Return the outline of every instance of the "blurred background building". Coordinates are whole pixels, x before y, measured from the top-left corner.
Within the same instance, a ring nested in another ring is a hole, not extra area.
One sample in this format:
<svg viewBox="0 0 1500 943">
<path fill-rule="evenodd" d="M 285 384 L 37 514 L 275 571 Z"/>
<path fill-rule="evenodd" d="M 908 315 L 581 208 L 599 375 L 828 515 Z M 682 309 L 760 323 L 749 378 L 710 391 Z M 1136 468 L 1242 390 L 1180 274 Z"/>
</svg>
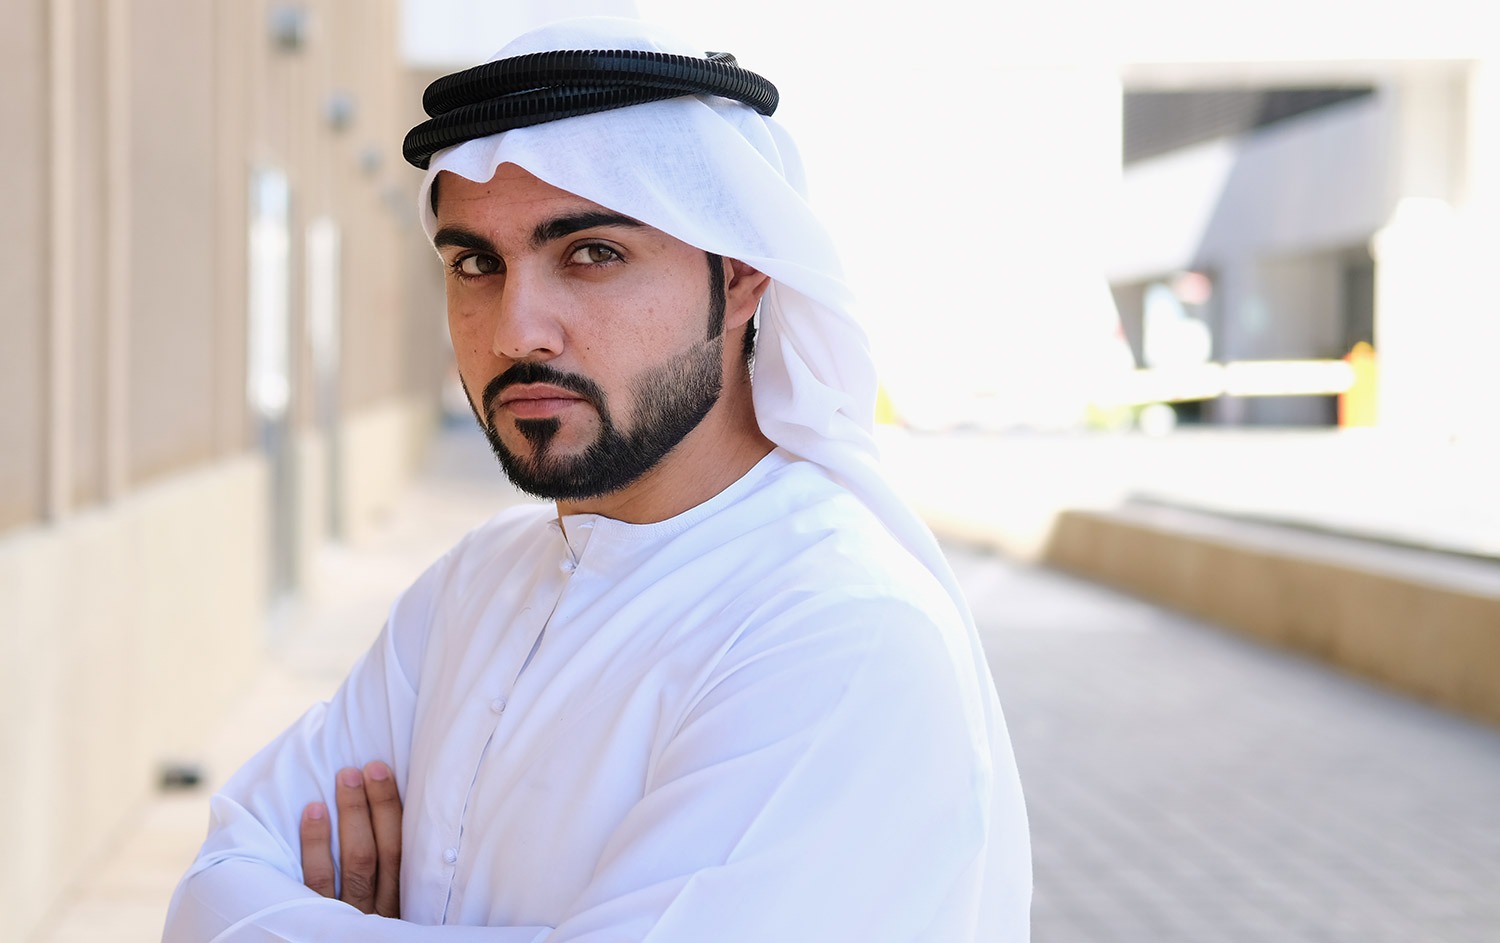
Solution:
<svg viewBox="0 0 1500 943">
<path fill-rule="evenodd" d="M 1385 63 L 1368 59 L 1380 50 L 1348 44 L 1342 61 L 1185 65 L 1133 64 L 1124 69 L 1123 184 L 1116 238 L 1105 259 L 1114 298 L 1137 365 L 1176 375 L 1179 418 L 1234 425 L 1374 425 L 1475 433 L 1493 424 L 1494 388 L 1489 365 L 1497 349 L 1495 290 L 1484 272 L 1494 249 L 1494 157 L 1488 151 L 1499 130 L 1491 62 L 1458 59 L 1422 61 L 1407 57 L 1394 37 Z M 1315 361 L 1361 360 L 1374 368 L 1356 390 L 1354 364 L 1341 371 Z M 1239 371 L 1204 372 L 1209 363 L 1242 365 Z M 1199 399 L 1195 379 L 1221 395 Z M 1339 413 L 1338 393 L 1360 400 Z"/>
<path fill-rule="evenodd" d="M 1393 490 L 1469 495 L 1441 513 L 1410 511 L 1470 554 L 1500 553 L 1475 535 L 1500 516 L 1477 465 L 1455 475 L 1448 452 L 1412 470 L 1413 450 L 1492 442 L 1500 393 L 1500 285 L 1490 274 L 1500 241 L 1500 45 L 1478 1 L 1353 8 L 1343 2 L 966 5 L 833 12 L 778 0 L 746 10 L 677 0 L 639 1 L 641 12 L 728 47 L 783 88 L 782 117 L 802 142 L 815 202 L 829 217 L 864 307 L 894 418 L 913 430 L 1161 432 L 1190 425 L 1328 433 L 1288 451 L 1248 451 L 1243 442 L 1157 451 L 1060 452 L 991 443 L 959 453 L 935 440 L 897 446 L 919 483 L 952 485 L 934 519 L 963 515 L 1022 535 L 1009 548 L 1041 556 L 1054 509 L 1142 489 L 1308 516 L 1354 531 Z M 430 77 L 480 59 L 542 14 L 617 9 L 607 0 L 563 6 L 433 0 L 26 0 L 8 5 L 0 38 L 0 110 L 13 169 L 0 180 L 4 354 L 0 384 L 0 744 L 0 937 L 23 936 L 174 763 L 188 759 L 266 657 L 284 607 L 316 590 L 312 554 L 328 541 L 358 542 L 402 490 L 438 421 L 447 361 L 440 278 L 412 212 L 417 179 L 398 151 Z M 1379 445 L 1334 435 L 1337 426 L 1376 426 Z"/>
</svg>

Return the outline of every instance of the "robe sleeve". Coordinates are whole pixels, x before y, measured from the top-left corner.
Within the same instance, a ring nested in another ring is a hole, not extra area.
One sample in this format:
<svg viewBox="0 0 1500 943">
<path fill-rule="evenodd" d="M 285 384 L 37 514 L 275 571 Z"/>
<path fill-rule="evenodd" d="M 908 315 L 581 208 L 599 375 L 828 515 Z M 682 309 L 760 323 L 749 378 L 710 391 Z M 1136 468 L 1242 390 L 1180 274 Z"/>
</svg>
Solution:
<svg viewBox="0 0 1500 943">
<path fill-rule="evenodd" d="M 339 769 L 381 759 L 391 766 L 403 797 L 406 793 L 418 671 L 434 598 L 442 582 L 444 561 L 440 561 L 407 590 L 392 608 L 386 627 L 330 700 L 315 707 L 240 769 L 210 801 L 210 830 L 199 855 L 175 891 L 168 912 L 162 943 L 242 943 L 358 940 L 379 943 L 413 941 L 528 943 L 548 932 L 548 928 L 431 927 L 365 914 L 339 900 L 322 897 L 303 885 L 299 833 L 301 812 L 308 803 L 321 800 L 334 810 L 334 776 Z M 339 855 L 335 829 L 334 856 Z"/>
<path fill-rule="evenodd" d="M 858 940 L 864 943 L 974 940 L 982 893 L 1004 893 L 1015 905 L 1009 930 L 985 943 L 1022 943 L 1028 937 L 1029 867 L 1000 877 L 1002 886 L 986 888 L 990 842 L 1008 843 L 999 857 L 1027 856 L 1028 842 L 1020 798 L 993 814 L 990 745 L 975 707 L 977 688 L 967 658 L 927 613 L 905 602 L 822 593 L 731 651 L 653 762 L 646 793 L 611 838 L 592 880 L 546 943 L 763 943 L 780 940 Z"/>
</svg>

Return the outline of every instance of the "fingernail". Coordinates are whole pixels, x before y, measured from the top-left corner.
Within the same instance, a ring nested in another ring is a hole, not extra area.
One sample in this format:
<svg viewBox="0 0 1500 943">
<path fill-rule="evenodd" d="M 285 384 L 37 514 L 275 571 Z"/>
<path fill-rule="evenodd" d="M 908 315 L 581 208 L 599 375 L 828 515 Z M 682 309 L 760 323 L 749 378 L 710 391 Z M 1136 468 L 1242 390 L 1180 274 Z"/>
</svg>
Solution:
<svg viewBox="0 0 1500 943">
<path fill-rule="evenodd" d="M 362 778 L 359 769 L 344 769 L 339 775 L 339 779 L 341 784 L 347 787 L 356 788 L 362 786 Z"/>
<path fill-rule="evenodd" d="M 372 763 L 367 769 L 367 774 L 371 780 L 382 782 L 388 779 L 390 775 L 389 769 L 382 763 Z"/>
<path fill-rule="evenodd" d="M 326 818 L 327 812 L 326 805 L 320 802 L 316 802 L 308 805 L 306 809 L 306 817 L 310 820 L 318 821 Z"/>
</svg>

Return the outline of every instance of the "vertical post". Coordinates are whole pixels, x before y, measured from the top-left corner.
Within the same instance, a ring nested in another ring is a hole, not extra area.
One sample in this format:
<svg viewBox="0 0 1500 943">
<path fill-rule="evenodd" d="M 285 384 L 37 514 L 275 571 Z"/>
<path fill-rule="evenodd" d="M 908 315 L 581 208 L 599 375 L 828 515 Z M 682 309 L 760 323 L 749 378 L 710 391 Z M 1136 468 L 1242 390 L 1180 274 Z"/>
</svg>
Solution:
<svg viewBox="0 0 1500 943">
<path fill-rule="evenodd" d="M 248 394 L 271 472 L 271 502 L 272 598 L 284 595 L 296 588 L 298 569 L 296 464 L 293 455 L 292 371 L 291 252 L 291 191 L 287 175 L 277 168 L 261 167 L 252 175 L 248 289 L 249 349 Z"/>
<path fill-rule="evenodd" d="M 128 488 L 129 364 L 128 331 L 131 293 L 130 220 L 131 206 L 130 125 L 130 20 L 127 0 L 109 0 L 105 5 L 105 147 L 105 194 L 106 262 L 103 339 L 104 363 L 103 435 L 104 439 L 104 500 L 118 500 Z"/>
<path fill-rule="evenodd" d="M 74 333 L 76 306 L 71 260 L 76 243 L 76 118 L 76 12 L 73 0 L 51 0 L 48 6 L 49 145 L 48 149 L 49 239 L 49 310 L 47 342 L 47 468 L 44 493 L 46 517 L 53 522 L 67 516 L 73 500 L 73 389 Z"/>
<path fill-rule="evenodd" d="M 1460 123 L 1463 86 L 1450 65 L 1410 64 L 1398 74 L 1392 88 L 1396 109 L 1393 130 L 1393 214 L 1371 240 L 1371 254 L 1375 261 L 1375 347 L 1379 365 L 1378 412 L 1381 427 L 1404 434 L 1446 436 L 1455 431 L 1456 405 L 1463 401 L 1464 326 L 1471 300 L 1463 289 L 1466 278 L 1460 259 L 1464 242 L 1453 200 L 1459 189 L 1463 128 Z"/>
<path fill-rule="evenodd" d="M 331 216 L 322 215 L 309 222 L 305 236 L 305 307 L 317 410 L 317 422 L 323 434 L 327 457 L 327 496 L 329 534 L 336 538 L 343 536 L 344 526 L 341 495 L 342 445 L 340 434 L 339 380 L 341 323 L 341 236 L 338 224 Z"/>
<path fill-rule="evenodd" d="M 249 411 L 246 396 L 247 344 L 246 299 L 249 170 L 245 161 L 252 140 L 256 140 L 265 116 L 263 54 L 260 45 L 245 41 L 262 10 L 255 4 L 221 2 L 213 6 L 215 120 L 214 124 L 215 200 L 212 231 L 216 246 L 215 310 L 212 315 L 215 331 L 214 347 L 217 367 L 214 374 L 215 453 L 222 457 L 242 454 L 249 445 Z"/>
<path fill-rule="evenodd" d="M 1495 313 L 1500 306 L 1500 289 L 1492 273 L 1495 259 L 1500 258 L 1500 132 L 1500 43 L 1491 39 L 1488 56 L 1470 64 L 1467 73 L 1465 124 L 1467 130 L 1462 202 L 1460 208 L 1467 255 L 1463 264 L 1471 299 L 1471 313 L 1464 327 L 1469 362 L 1465 371 L 1468 388 L 1461 419 L 1464 433 L 1486 437 L 1492 443 L 1500 442 L 1500 379 L 1494 367 L 1500 360 L 1500 319 Z"/>
</svg>

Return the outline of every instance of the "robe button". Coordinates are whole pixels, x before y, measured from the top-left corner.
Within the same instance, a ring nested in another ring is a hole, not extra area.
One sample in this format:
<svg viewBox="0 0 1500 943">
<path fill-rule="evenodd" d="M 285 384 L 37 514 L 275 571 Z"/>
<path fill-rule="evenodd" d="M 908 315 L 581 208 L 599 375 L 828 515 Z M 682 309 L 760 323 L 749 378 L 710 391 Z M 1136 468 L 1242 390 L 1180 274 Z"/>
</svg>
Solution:
<svg viewBox="0 0 1500 943">
<path fill-rule="evenodd" d="M 490 703 L 490 707 L 493 713 L 500 714 L 504 711 L 507 705 L 507 700 L 503 697 L 497 697 Z"/>
<path fill-rule="evenodd" d="M 577 568 L 577 564 L 572 558 L 565 558 L 560 562 L 559 567 L 562 572 L 567 573 L 573 572 Z"/>
<path fill-rule="evenodd" d="M 458 855 L 457 849 L 453 848 L 448 848 L 443 851 L 443 860 L 448 864 L 453 864 L 457 861 Z"/>
</svg>

